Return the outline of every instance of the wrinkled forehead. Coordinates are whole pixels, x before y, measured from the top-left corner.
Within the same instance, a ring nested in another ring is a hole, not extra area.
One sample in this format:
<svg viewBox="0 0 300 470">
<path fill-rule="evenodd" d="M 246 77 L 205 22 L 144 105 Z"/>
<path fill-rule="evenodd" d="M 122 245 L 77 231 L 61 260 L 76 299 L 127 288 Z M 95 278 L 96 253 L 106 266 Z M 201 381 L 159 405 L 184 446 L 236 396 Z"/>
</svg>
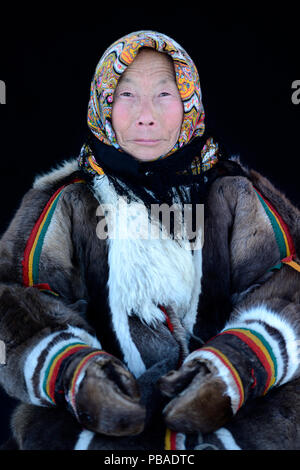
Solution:
<svg viewBox="0 0 300 470">
<path fill-rule="evenodd" d="M 168 54 L 161 53 L 155 50 L 148 48 L 141 48 L 138 53 L 133 62 L 128 66 L 120 77 L 118 83 L 118 87 L 122 84 L 130 84 L 137 80 L 142 80 L 145 78 L 149 79 L 154 84 L 165 84 L 171 82 L 176 85 L 176 78 L 174 64 L 172 60 Z"/>
<path fill-rule="evenodd" d="M 187 101 L 191 100 L 196 101 L 200 103 L 192 103 L 192 105 L 201 103 L 201 92 L 199 78 L 197 70 L 192 60 L 185 50 L 174 40 L 163 34 L 151 31 L 140 31 L 125 36 L 112 44 L 104 53 L 97 66 L 94 79 L 97 90 L 98 99 L 103 103 L 103 101 L 111 102 L 113 94 L 121 77 L 126 70 L 133 62 L 142 48 L 151 48 L 152 50 L 166 54 L 173 62 L 177 86 L 182 100 L 187 108 L 190 106 Z"/>
</svg>

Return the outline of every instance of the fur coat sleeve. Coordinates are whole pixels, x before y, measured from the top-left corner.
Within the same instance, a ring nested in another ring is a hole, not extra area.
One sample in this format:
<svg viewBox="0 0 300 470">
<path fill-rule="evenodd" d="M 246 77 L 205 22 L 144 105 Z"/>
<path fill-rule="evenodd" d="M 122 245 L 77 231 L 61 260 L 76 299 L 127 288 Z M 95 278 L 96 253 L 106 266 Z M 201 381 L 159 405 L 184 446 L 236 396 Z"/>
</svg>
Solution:
<svg viewBox="0 0 300 470">
<path fill-rule="evenodd" d="M 226 177 L 218 179 L 212 186 L 206 207 L 205 234 L 203 253 L 203 266 L 202 291 L 198 308 L 198 319 L 194 330 L 204 341 L 204 347 L 195 349 L 185 361 L 196 359 L 213 364 L 226 385 L 226 393 L 230 398 L 234 414 L 247 399 L 267 394 L 272 387 L 281 385 L 299 377 L 300 312 L 299 231 L 300 214 L 297 208 L 265 178 L 254 171 L 247 171 L 246 177 Z M 269 204 L 272 211 L 276 210 L 276 218 L 284 222 L 289 229 L 283 236 L 276 222 L 261 198 Z M 280 235 L 287 242 L 288 236 L 292 240 L 290 250 L 280 242 Z M 295 264 L 288 264 L 292 257 Z"/>
<path fill-rule="evenodd" d="M 88 253 L 84 249 L 96 222 L 96 205 L 85 184 L 79 181 L 76 174 L 70 171 L 67 178 L 60 174 L 56 178 L 42 177 L 37 180 L 32 188 L 24 197 L 20 207 L 0 243 L 0 338 L 5 343 L 6 363 L 0 369 L 0 382 L 8 393 L 21 401 L 44 405 L 51 405 L 51 395 L 45 383 L 45 370 L 51 365 L 49 361 L 61 350 L 86 345 L 95 348 L 102 348 L 93 330 L 84 319 L 82 314 L 88 302 L 85 268 L 93 256 L 93 243 L 89 247 Z M 95 242 L 98 246 L 98 254 L 105 249 L 97 238 Z"/>
<path fill-rule="evenodd" d="M 171 361 L 156 373 L 153 380 L 147 376 L 147 385 L 178 364 L 178 358 L 188 347 L 188 338 L 192 332 L 206 342 L 226 329 L 251 328 L 267 341 L 277 362 L 276 384 L 284 383 L 299 375 L 299 361 L 297 347 L 300 337 L 299 306 L 299 273 L 286 264 L 278 270 L 272 270 L 280 261 L 280 254 L 272 226 L 253 188 L 253 184 L 264 194 L 287 222 L 296 247 L 299 253 L 299 212 L 264 179 L 254 172 L 249 172 L 249 177 L 220 177 L 211 187 L 205 209 L 205 230 L 202 256 L 190 260 L 185 254 L 169 249 L 171 256 L 161 247 L 157 266 L 148 262 L 144 278 L 140 273 L 137 261 L 143 254 L 144 246 L 131 246 L 131 261 L 126 257 L 115 265 L 116 258 L 109 251 L 107 242 L 96 237 L 99 215 L 99 204 L 85 183 L 79 182 L 75 169 L 65 167 L 63 171 L 37 179 L 33 187 L 24 198 L 21 206 L 0 242 L 0 337 L 6 345 L 6 365 L 0 368 L 0 382 L 9 394 L 23 401 L 46 406 L 53 403 L 49 385 L 54 358 L 59 359 L 59 352 L 68 348 L 87 346 L 98 349 L 104 349 L 125 361 L 131 371 L 138 364 L 137 377 L 166 358 Z M 120 305 L 122 315 L 133 304 L 149 312 L 149 305 L 157 316 L 156 307 L 149 303 L 148 293 L 152 296 L 157 295 L 157 303 L 162 299 L 167 312 L 173 311 L 173 332 L 169 328 L 162 312 L 152 323 L 138 311 L 128 320 L 117 316 Z M 108 283 L 109 259 L 112 267 L 122 272 L 129 271 L 131 277 L 120 279 L 120 285 Z M 202 264 L 195 276 L 186 272 L 189 266 L 193 267 L 193 262 Z M 178 269 L 175 275 L 168 278 L 169 270 L 164 265 Z M 113 302 L 108 306 L 108 289 L 114 292 Z M 179 300 L 169 309 L 168 301 L 177 296 Z M 186 292 L 199 296 L 199 301 L 188 298 Z M 240 361 L 234 352 L 233 362 Z M 149 254 L 145 252 L 144 263 Z"/>
</svg>

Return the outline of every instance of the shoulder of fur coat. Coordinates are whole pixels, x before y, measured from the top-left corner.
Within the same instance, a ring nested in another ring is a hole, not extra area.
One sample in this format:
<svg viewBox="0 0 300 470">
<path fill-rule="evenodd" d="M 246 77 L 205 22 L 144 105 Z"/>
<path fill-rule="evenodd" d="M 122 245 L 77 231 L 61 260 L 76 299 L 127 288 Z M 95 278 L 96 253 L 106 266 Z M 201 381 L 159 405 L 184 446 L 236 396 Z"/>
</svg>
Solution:
<svg viewBox="0 0 300 470">
<path fill-rule="evenodd" d="M 55 167 L 51 168 L 50 170 L 43 174 L 37 175 L 34 180 L 33 185 L 34 189 L 44 190 L 53 185 L 53 184 L 57 184 L 60 180 L 62 180 L 71 175 L 78 170 L 78 163 L 76 158 L 71 158 L 73 159 L 65 160 L 61 163 Z"/>
</svg>

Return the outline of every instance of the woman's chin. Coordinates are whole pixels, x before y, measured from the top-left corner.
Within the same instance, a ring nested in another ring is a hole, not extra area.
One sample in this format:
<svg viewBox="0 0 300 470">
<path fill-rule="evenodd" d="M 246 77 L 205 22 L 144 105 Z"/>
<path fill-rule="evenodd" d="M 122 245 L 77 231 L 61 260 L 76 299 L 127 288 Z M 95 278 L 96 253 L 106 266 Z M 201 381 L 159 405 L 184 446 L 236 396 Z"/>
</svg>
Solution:
<svg viewBox="0 0 300 470">
<path fill-rule="evenodd" d="M 157 159 L 163 155 L 167 154 L 170 150 L 172 147 L 150 145 L 144 146 L 139 144 L 138 148 L 133 148 L 125 150 L 123 147 L 123 151 L 124 150 L 131 155 L 136 159 L 140 161 L 152 161 Z"/>
</svg>

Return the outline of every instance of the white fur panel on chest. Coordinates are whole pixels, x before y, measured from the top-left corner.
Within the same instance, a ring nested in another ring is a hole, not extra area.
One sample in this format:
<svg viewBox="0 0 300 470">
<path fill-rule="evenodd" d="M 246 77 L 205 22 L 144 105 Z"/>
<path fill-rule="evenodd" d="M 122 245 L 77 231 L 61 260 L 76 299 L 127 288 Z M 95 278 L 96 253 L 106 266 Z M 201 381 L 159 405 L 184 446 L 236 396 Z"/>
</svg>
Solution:
<svg viewBox="0 0 300 470">
<path fill-rule="evenodd" d="M 103 176 L 95 179 L 94 188 L 99 201 L 106 208 L 110 206 L 114 208 L 114 216 L 106 212 L 106 219 L 110 225 L 109 232 L 115 235 L 108 239 L 109 253 L 108 257 L 109 267 L 109 299 L 111 310 L 125 313 L 129 316 L 133 313 L 140 317 L 142 321 L 150 325 L 158 321 L 164 321 L 164 316 L 157 305 L 161 305 L 172 308 L 188 329 L 192 328 L 195 319 L 200 291 L 202 264 L 201 250 L 191 251 L 188 240 L 183 240 L 179 243 L 167 237 L 153 238 L 145 236 L 149 231 L 149 223 L 147 210 L 141 201 L 128 203 L 125 211 L 121 212 L 120 198 L 108 181 L 107 177 Z M 114 225 L 118 224 L 118 233 L 110 230 Z M 140 236 L 136 236 L 137 230 Z M 125 233 L 127 236 L 119 236 Z"/>
</svg>

